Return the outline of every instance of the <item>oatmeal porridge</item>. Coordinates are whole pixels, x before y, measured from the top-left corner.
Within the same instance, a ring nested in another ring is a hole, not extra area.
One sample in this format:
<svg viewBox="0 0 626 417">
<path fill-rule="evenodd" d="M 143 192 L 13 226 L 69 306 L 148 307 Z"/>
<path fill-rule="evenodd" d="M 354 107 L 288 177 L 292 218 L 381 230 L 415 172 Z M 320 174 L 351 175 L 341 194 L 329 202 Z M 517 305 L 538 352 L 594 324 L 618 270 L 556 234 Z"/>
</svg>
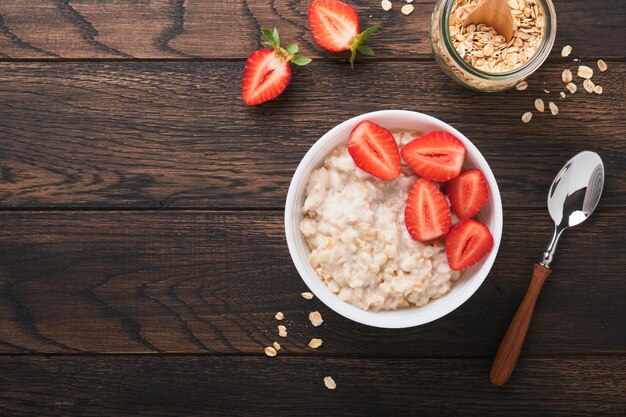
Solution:
<svg viewBox="0 0 626 417">
<path fill-rule="evenodd" d="M 343 300 L 365 310 L 392 310 L 414 306 L 421 306 L 449 292 L 461 274 L 449 268 L 444 242 L 439 240 L 429 243 L 421 243 L 412 239 L 405 225 L 405 204 L 411 187 L 418 177 L 409 167 L 403 164 L 401 176 L 389 181 L 383 181 L 357 168 L 345 144 L 334 150 L 325 160 L 323 166 L 312 173 L 307 186 L 300 229 L 310 249 L 309 261 L 322 281 Z M 401 147 L 417 137 L 420 133 L 396 131 L 393 136 Z"/>
</svg>

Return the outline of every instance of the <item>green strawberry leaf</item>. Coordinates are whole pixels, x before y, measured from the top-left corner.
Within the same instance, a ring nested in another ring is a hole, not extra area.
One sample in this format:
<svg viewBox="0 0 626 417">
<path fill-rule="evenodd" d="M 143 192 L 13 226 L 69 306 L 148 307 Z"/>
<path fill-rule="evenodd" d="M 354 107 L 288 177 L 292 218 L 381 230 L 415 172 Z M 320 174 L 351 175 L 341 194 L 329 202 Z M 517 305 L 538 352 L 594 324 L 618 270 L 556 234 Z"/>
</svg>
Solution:
<svg viewBox="0 0 626 417">
<path fill-rule="evenodd" d="M 361 45 L 357 48 L 358 52 L 359 52 L 365 55 L 374 55 L 374 51 L 373 50 L 370 46 L 366 45 Z"/>
<path fill-rule="evenodd" d="M 277 47 L 281 46 L 280 45 L 280 40 L 277 28 L 275 27 L 273 31 L 273 35 L 276 46 Z"/>
<path fill-rule="evenodd" d="M 367 38 L 380 28 L 380 24 L 375 24 L 364 31 L 357 36 L 350 47 L 351 53 L 350 63 L 353 70 L 354 68 L 354 62 L 357 55 L 357 51 L 363 54 L 368 55 L 374 55 L 373 49 L 365 44 Z"/>
<path fill-rule="evenodd" d="M 293 55 L 291 59 L 291 62 L 295 64 L 295 65 L 302 66 L 309 64 L 312 60 L 313 59 L 304 56 L 298 55 Z"/>
<path fill-rule="evenodd" d="M 289 45 L 288 45 L 286 49 L 289 54 L 296 54 L 299 50 L 299 48 L 297 44 L 293 43 Z"/>
<path fill-rule="evenodd" d="M 266 38 L 268 42 L 267 43 L 272 46 L 276 45 L 275 44 L 275 42 L 272 30 L 271 29 L 263 28 L 262 31 Z"/>
<path fill-rule="evenodd" d="M 378 23 L 368 28 L 359 35 L 360 40 L 361 38 L 361 43 L 364 43 L 370 35 L 377 31 L 379 29 L 381 25 Z"/>
</svg>

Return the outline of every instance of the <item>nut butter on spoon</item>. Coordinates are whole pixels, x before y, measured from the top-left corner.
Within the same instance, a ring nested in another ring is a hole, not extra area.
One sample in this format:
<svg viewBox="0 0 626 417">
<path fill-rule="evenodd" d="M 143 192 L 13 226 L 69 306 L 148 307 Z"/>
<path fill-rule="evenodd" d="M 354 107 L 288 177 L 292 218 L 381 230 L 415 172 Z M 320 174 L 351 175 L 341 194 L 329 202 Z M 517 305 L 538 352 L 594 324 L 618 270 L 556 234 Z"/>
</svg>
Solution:
<svg viewBox="0 0 626 417">
<path fill-rule="evenodd" d="M 471 12 L 467 15 L 463 21 L 463 28 L 471 24 L 478 24 L 482 23 L 492 27 L 509 42 L 512 38 L 515 31 L 515 27 L 512 12 L 506 0 L 481 0 Z"/>
</svg>

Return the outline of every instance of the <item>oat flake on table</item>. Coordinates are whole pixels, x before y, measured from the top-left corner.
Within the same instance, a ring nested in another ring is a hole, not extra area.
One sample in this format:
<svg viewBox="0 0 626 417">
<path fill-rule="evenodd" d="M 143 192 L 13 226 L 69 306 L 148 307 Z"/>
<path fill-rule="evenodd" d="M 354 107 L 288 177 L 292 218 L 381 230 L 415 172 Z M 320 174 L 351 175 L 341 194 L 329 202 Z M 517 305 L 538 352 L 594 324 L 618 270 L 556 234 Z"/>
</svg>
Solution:
<svg viewBox="0 0 626 417">
<path fill-rule="evenodd" d="M 312 338 L 314 339 L 311 339 L 308 345 L 311 348 L 316 349 L 320 347 L 323 343 L 322 339 L 316 338 Z"/>
<path fill-rule="evenodd" d="M 414 10 L 414 6 L 410 4 L 405 4 L 407 5 L 402 6 L 401 10 L 402 14 L 409 16 Z"/>
<path fill-rule="evenodd" d="M 332 390 L 336 389 L 336 384 L 332 377 L 331 376 L 327 376 L 323 378 L 324 383 L 327 388 Z"/>
<path fill-rule="evenodd" d="M 314 311 L 309 314 L 309 319 L 312 325 L 316 327 L 320 326 L 323 322 L 322 316 L 321 315 L 318 311 Z"/>
</svg>

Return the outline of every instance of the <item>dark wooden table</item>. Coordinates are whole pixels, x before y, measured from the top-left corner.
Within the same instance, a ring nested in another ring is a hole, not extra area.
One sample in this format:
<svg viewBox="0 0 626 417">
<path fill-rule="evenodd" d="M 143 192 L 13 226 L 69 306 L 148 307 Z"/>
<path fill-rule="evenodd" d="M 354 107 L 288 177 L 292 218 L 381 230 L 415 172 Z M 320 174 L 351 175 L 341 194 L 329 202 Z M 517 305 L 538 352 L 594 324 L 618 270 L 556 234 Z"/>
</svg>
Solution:
<svg viewBox="0 0 626 417">
<path fill-rule="evenodd" d="M 409 415 L 624 415 L 626 407 L 626 180 L 624 176 L 626 143 L 626 1 L 557 0 L 559 27 L 554 51 L 544 66 L 529 80 L 529 90 L 487 95 L 468 91 L 447 78 L 431 58 L 427 33 L 433 1 L 418 0 L 413 15 L 382 11 L 378 0 L 353 1 L 364 20 L 383 23 L 381 31 L 370 40 L 378 55 L 360 61 L 353 72 L 344 60 L 324 53 L 313 43 L 306 18 L 308 1 L 92 0 L 0 1 L 0 416 L 97 415 L 201 416 L 344 415 L 402 416 Z M 424 112 L 449 122 L 473 140 L 491 164 L 502 191 L 505 223 L 503 242 L 493 270 L 479 291 L 457 311 L 433 323 L 410 330 L 388 331 L 358 325 L 299 295 L 305 288 L 290 260 L 282 228 L 283 205 L 291 175 L 308 148 L 328 129 L 351 116 L 378 109 L 406 109 Z M 506 388 L 495 388 L 488 383 L 488 370 L 501 338 L 528 285 L 532 266 L 549 240 L 552 225 L 545 206 L 547 188 L 566 159 L 584 149 L 598 151 L 604 160 L 607 173 L 604 196 L 594 217 L 565 236 L 558 250 L 553 273 L 545 286 L 517 369 Z M 240 100 L 241 75 L 247 53 L 260 47 L 260 27 L 279 27 L 282 39 L 298 41 L 304 53 L 316 58 L 311 65 L 298 69 L 287 92 L 275 102 L 247 109 Z M 605 89 L 602 96 L 580 92 L 558 101 L 561 70 L 578 66 L 573 57 L 594 68 L 596 59 L 604 58 L 610 69 L 593 77 Z M 266 358 L 262 348 L 277 339 L 274 313 L 284 311 L 289 333 L 278 358 Z M 537 114 L 527 126 L 519 120 L 537 97 L 557 99 L 560 115 Z M 307 313 L 320 309 L 326 323 L 314 331 L 307 322 Z M 325 345 L 315 352 L 305 346 L 311 336 L 322 337 Z M 339 387 L 328 391 L 321 380 L 331 374 Z M 567 43 L 575 49 L 569 60 L 558 54 Z"/>
</svg>

